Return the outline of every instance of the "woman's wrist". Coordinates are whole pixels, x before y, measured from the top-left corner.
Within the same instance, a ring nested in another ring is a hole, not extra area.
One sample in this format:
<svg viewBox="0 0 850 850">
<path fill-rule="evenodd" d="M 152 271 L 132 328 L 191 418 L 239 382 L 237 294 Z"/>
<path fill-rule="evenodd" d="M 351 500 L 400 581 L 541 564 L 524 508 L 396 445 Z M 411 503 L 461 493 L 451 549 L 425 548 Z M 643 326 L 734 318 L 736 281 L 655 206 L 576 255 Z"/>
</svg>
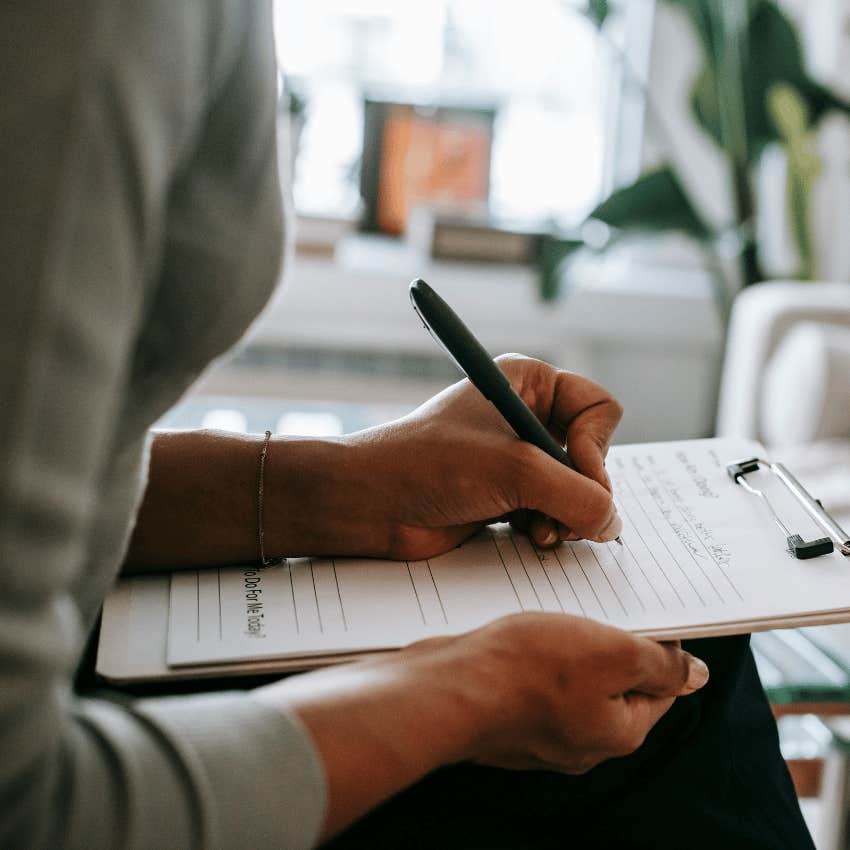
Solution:
<svg viewBox="0 0 850 850">
<path fill-rule="evenodd" d="M 366 555 L 379 556 L 389 552 L 393 535 L 392 523 L 382 510 L 371 481 L 369 465 L 361 446 L 345 437 L 316 439 L 297 437 L 275 437 L 271 441 L 265 463 L 263 521 L 266 556 L 335 555 Z"/>
</svg>

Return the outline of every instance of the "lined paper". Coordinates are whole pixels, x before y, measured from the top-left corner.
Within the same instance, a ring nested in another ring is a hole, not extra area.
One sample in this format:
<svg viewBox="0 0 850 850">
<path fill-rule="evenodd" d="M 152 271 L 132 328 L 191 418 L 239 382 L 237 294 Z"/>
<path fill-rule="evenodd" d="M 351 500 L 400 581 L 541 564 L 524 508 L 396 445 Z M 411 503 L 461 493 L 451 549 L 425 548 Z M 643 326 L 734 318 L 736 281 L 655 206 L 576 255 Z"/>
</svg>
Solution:
<svg viewBox="0 0 850 850">
<path fill-rule="evenodd" d="M 850 606 L 850 564 L 839 555 L 799 563 L 784 552 L 784 541 L 760 502 L 726 477 L 725 463 L 759 452 L 756 444 L 732 440 L 702 440 L 612 448 L 607 464 L 623 525 L 623 546 L 579 541 L 544 551 L 505 524 L 490 526 L 453 551 L 429 560 L 400 562 L 365 559 L 294 558 L 274 567 L 236 567 L 173 573 L 171 582 L 167 662 L 173 666 L 289 656 L 313 656 L 398 647 L 416 639 L 465 631 L 507 614 L 523 611 L 561 612 L 591 618 L 641 633 L 684 636 L 705 626 L 753 622 L 794 612 L 812 613 Z M 822 534 L 798 504 L 764 480 L 785 519 L 807 539 Z"/>
</svg>

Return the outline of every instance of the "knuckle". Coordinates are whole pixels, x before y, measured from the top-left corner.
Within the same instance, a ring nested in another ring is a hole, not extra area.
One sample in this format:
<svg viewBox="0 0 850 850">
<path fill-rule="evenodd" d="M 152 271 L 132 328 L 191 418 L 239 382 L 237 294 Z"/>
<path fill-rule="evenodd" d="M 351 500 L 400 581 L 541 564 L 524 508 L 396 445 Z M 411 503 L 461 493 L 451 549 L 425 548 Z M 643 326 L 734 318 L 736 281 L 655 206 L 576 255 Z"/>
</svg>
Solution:
<svg viewBox="0 0 850 850">
<path fill-rule="evenodd" d="M 625 677 L 629 682 L 633 682 L 639 679 L 644 667 L 645 661 L 643 649 L 638 641 L 629 640 L 616 650 L 618 660 Z"/>
<path fill-rule="evenodd" d="M 678 659 L 678 663 L 674 667 L 678 679 L 677 684 L 683 686 L 687 683 L 690 677 L 690 655 L 683 650 L 677 648 L 673 648 L 669 651 Z"/>
<path fill-rule="evenodd" d="M 486 637 L 483 653 L 485 663 L 492 668 L 504 670 L 524 666 L 524 659 L 534 652 L 533 641 L 534 631 L 525 614 L 513 614 L 497 620 L 484 630 Z"/>
<path fill-rule="evenodd" d="M 498 364 L 499 368 L 509 379 L 517 377 L 526 367 L 530 358 L 515 352 L 500 355 L 494 360 Z"/>
<path fill-rule="evenodd" d="M 494 359 L 499 366 L 500 370 L 510 378 L 514 377 L 518 377 L 523 373 L 527 373 L 531 370 L 543 368 L 550 369 L 554 368 L 540 359 L 519 353 L 513 352 L 500 355 Z"/>
<path fill-rule="evenodd" d="M 522 354 L 514 352 L 510 352 L 499 355 L 494 360 L 502 367 L 507 366 L 511 366 L 515 364 L 523 364 L 532 360 L 532 358 Z"/>
<path fill-rule="evenodd" d="M 609 395 L 606 401 L 613 419 L 617 424 L 621 420 L 624 413 L 624 406 L 613 396 Z"/>
<path fill-rule="evenodd" d="M 426 652 L 442 648 L 454 641 L 454 638 L 450 636 L 437 636 L 418 640 L 406 646 L 404 651 L 411 653 Z"/>
</svg>

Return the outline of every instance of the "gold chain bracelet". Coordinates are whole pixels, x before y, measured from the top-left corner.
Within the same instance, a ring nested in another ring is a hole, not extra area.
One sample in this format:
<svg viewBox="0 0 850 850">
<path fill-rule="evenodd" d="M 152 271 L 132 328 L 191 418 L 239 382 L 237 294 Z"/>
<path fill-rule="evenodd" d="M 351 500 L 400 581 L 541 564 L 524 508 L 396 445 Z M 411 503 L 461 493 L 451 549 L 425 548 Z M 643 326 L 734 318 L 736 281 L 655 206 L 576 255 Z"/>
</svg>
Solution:
<svg viewBox="0 0 850 850">
<path fill-rule="evenodd" d="M 268 452 L 272 432 L 267 430 L 260 455 L 258 467 L 257 488 L 258 495 L 257 502 L 257 519 L 260 561 L 263 566 L 274 566 L 286 560 L 282 557 L 266 557 L 264 545 L 264 529 L 263 516 L 264 494 L 264 476 L 266 459 Z"/>
</svg>

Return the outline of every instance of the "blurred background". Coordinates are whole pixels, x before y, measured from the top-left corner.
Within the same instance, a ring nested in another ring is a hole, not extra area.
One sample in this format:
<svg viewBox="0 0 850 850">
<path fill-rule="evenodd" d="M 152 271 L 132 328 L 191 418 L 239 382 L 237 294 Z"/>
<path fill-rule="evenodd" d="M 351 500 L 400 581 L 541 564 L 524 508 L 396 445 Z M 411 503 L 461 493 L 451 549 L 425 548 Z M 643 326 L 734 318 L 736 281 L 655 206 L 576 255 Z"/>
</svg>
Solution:
<svg viewBox="0 0 850 850">
<path fill-rule="evenodd" d="M 422 276 L 456 308 L 492 353 L 522 351 L 592 377 L 617 394 L 627 410 L 617 440 L 631 442 L 736 434 L 763 440 L 848 527 L 850 510 L 850 0 L 523 0 L 310 0 L 275 0 L 275 33 L 279 63 L 280 172 L 291 210 L 290 251 L 281 287 L 239 351 L 214 367 L 162 425 L 325 435 L 345 433 L 402 415 L 459 376 L 413 315 L 406 289 L 411 278 Z M 759 669 L 782 721 L 783 746 L 815 827 L 820 848 L 846 847 L 850 781 L 846 753 L 850 746 L 850 634 L 845 626 L 761 635 L 754 640 Z"/>
<path fill-rule="evenodd" d="M 279 294 L 236 359 L 211 374 L 200 392 L 274 400 L 272 407 L 246 402 L 247 427 L 256 429 L 293 414 L 300 430 L 352 430 L 375 417 L 357 406 L 373 405 L 380 416 L 409 409 L 454 378 L 455 372 L 414 319 L 406 294 L 408 280 L 420 275 L 440 290 L 494 353 L 518 349 L 591 376 L 619 395 L 627 410 L 618 438 L 624 442 L 710 435 L 715 428 L 721 368 L 731 299 L 741 287 L 776 276 L 844 280 L 850 278 L 850 246 L 845 234 L 850 208 L 850 134 L 845 97 L 850 97 L 848 6 L 839 0 L 721 3 L 714 0 L 632 0 L 626 3 L 578 0 L 435 0 L 426 4 L 393 0 L 276 0 L 275 29 L 280 69 L 281 170 L 295 210 L 294 247 Z M 346 402 L 335 414 L 324 402 Z"/>
</svg>

